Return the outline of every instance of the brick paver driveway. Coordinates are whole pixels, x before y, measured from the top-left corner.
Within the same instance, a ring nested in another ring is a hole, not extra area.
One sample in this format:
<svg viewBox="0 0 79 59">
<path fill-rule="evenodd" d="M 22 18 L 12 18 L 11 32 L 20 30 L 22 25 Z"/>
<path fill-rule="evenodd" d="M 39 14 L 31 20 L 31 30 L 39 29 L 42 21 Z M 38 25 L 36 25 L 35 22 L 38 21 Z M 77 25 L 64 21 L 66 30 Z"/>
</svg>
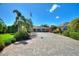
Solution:
<svg viewBox="0 0 79 59">
<path fill-rule="evenodd" d="M 63 36 L 51 33 L 35 33 L 38 35 L 30 40 L 26 41 L 15 42 L 17 43 L 12 44 L 4 49 L 0 54 L 1 55 L 11 55 L 15 56 L 13 55 L 17 56 L 15 55 L 19 56 L 23 55 L 24 56 L 29 56 L 27 55 L 32 56 L 37 56 L 35 55 L 39 56 L 41 55 L 42 56 L 50 56 L 48 55 L 52 56 L 57 55 L 55 56 L 60 55 L 58 56 L 65 55 L 63 56 L 67 55 L 65 56 L 70 55 L 68 56 L 75 55 L 79 55 L 79 41 L 73 39 Z"/>
</svg>

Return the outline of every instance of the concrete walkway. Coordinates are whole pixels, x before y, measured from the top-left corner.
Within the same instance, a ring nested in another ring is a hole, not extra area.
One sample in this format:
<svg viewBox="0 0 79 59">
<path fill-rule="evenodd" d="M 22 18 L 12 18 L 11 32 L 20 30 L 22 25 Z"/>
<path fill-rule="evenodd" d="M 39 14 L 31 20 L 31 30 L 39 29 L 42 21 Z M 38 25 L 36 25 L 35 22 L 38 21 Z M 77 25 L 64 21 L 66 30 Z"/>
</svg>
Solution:
<svg viewBox="0 0 79 59">
<path fill-rule="evenodd" d="M 12 44 L 4 49 L 0 54 L 0 55 L 7 56 L 11 56 L 9 55 L 14 56 L 64 56 L 62 55 L 67 56 L 71 56 L 72 55 L 77 56 L 78 55 L 79 57 L 79 41 L 73 39 L 63 36 L 51 33 L 35 33 L 38 35 L 30 40 L 26 41 L 15 42 L 17 43 Z"/>
</svg>

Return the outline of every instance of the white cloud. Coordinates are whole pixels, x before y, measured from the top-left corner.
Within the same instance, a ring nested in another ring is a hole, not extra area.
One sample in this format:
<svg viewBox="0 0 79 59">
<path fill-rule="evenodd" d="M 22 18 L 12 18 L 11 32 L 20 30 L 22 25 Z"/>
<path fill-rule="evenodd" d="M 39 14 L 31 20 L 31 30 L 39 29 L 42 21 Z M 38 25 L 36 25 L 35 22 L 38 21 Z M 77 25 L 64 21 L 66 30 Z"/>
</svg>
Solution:
<svg viewBox="0 0 79 59">
<path fill-rule="evenodd" d="M 59 19 L 61 17 L 57 16 L 56 15 L 56 19 Z"/>
<path fill-rule="evenodd" d="M 57 4 L 53 4 L 50 10 L 48 11 L 52 13 L 54 11 L 59 7 L 61 6 Z"/>
</svg>

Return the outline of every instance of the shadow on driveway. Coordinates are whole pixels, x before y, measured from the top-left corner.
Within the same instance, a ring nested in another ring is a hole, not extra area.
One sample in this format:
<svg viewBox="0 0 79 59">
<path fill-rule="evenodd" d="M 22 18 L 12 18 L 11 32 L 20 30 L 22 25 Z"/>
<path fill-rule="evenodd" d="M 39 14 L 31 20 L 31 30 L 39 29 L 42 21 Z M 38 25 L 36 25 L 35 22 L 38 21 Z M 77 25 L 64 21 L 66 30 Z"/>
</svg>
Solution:
<svg viewBox="0 0 79 59">
<path fill-rule="evenodd" d="M 25 40 L 21 40 L 23 41 L 19 41 L 15 43 L 14 44 L 14 45 L 23 44 L 24 45 L 29 43 Z"/>
</svg>

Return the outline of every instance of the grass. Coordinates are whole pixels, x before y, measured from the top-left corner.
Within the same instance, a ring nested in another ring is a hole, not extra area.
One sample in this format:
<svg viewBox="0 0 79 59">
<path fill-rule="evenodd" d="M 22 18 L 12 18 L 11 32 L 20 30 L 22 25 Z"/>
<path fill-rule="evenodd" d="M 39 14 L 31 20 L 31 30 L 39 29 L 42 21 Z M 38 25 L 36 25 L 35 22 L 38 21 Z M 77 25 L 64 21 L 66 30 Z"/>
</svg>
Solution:
<svg viewBox="0 0 79 59">
<path fill-rule="evenodd" d="M 14 37 L 14 35 L 12 34 L 0 34 L 0 53 L 2 51 L 5 46 L 11 44 Z"/>
<path fill-rule="evenodd" d="M 0 34 L 0 41 L 1 39 L 4 43 L 9 42 L 11 42 L 12 38 L 14 38 L 14 35 L 8 34 Z"/>
</svg>

